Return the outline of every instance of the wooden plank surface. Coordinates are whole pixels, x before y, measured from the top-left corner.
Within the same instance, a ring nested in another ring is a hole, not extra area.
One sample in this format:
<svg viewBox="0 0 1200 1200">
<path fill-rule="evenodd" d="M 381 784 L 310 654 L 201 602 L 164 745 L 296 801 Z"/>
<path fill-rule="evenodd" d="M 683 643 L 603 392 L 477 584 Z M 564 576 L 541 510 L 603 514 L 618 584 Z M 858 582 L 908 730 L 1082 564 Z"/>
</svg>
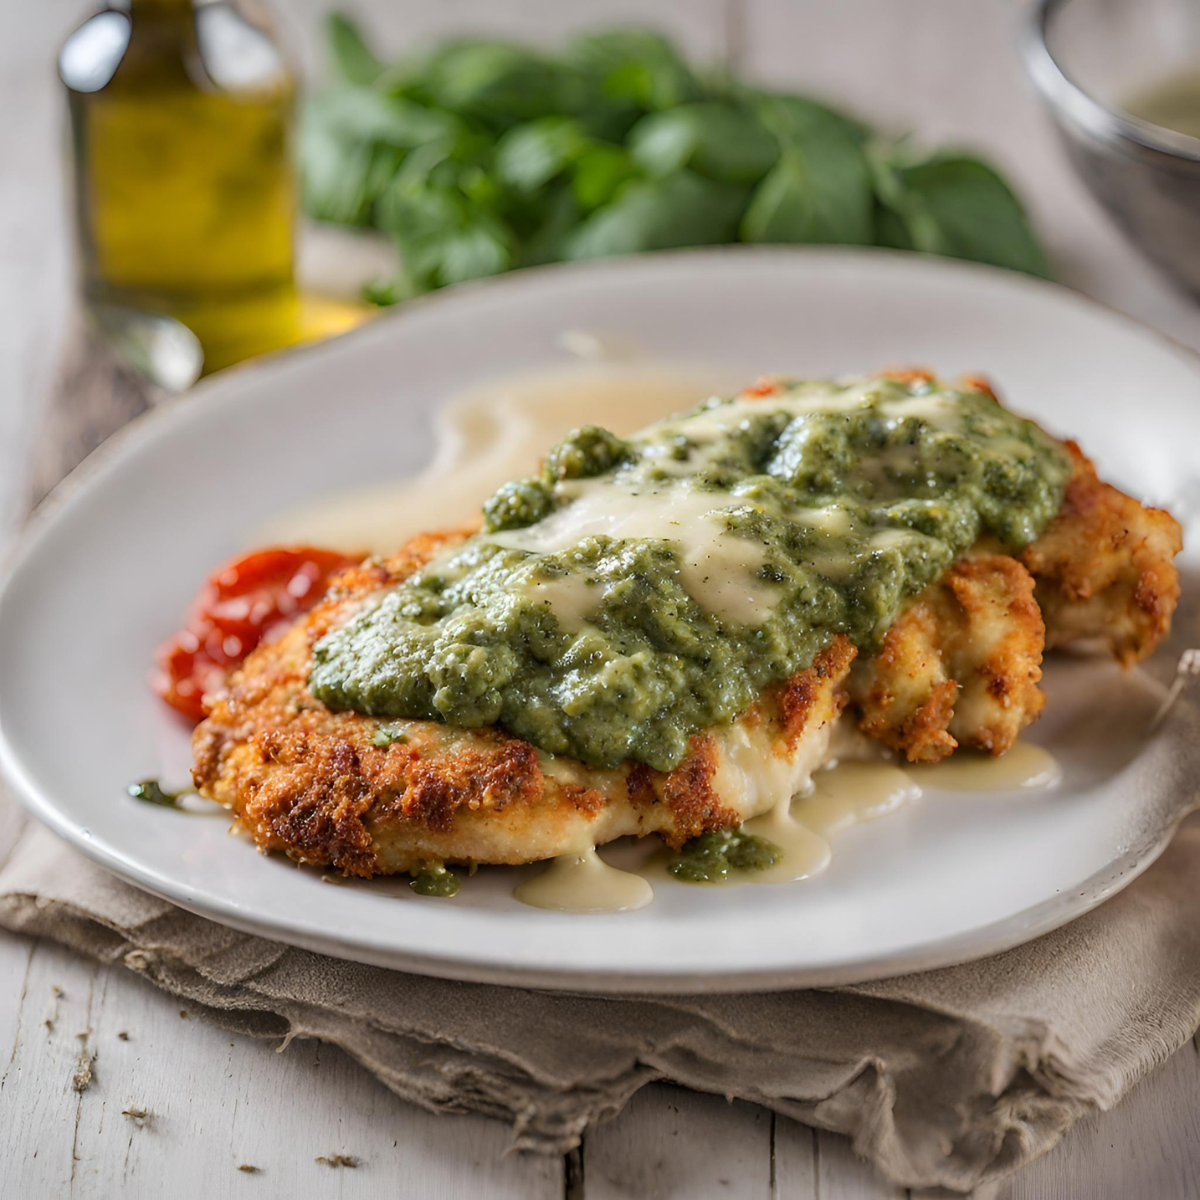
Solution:
<svg viewBox="0 0 1200 1200">
<path fill-rule="evenodd" d="M 1200 1198 L 1200 1043 L 1194 1038 L 1158 1071 L 1136 1086 L 1112 1114 L 1098 1114 L 1081 1122 L 1058 1146 L 1027 1170 L 1012 1177 L 995 1190 L 995 1200 L 1042 1200 L 1047 1197 L 1086 1197 L 1090 1200 L 1128 1200 L 1135 1197 Z"/>
<path fill-rule="evenodd" d="M 659 1200 L 674 1196 L 706 1200 L 734 1197 L 767 1200 L 771 1194 L 772 1114 L 756 1106 L 709 1095 L 697 1096 L 677 1087 L 657 1086 L 640 1090 L 621 1114 L 589 1135 L 583 1152 L 583 1179 L 585 1200 Z"/>
<path fill-rule="evenodd" d="M 0 1200 L 48 1196 L 331 1196 L 698 1197 L 898 1197 L 841 1140 L 749 1106 L 666 1087 L 648 1088 L 565 1162 L 506 1155 L 507 1131 L 480 1118 L 433 1117 L 399 1100 L 335 1049 L 297 1042 L 281 1053 L 180 1014 L 179 1004 L 119 969 L 98 968 L 50 944 L 0 935 Z M 487 29 L 552 40 L 565 29 L 634 20 L 668 27 L 703 59 L 731 56 L 765 79 L 812 87 L 890 125 L 986 147 L 1012 172 L 1051 243 L 1066 281 L 1200 348 L 1200 316 L 1114 235 L 1062 162 L 1007 45 L 1016 9 L 1002 0 L 838 0 L 838 4 L 805 0 L 613 0 L 573 7 L 552 0 L 404 2 L 363 0 L 355 6 L 392 48 L 445 29 Z M 69 271 L 58 172 L 62 143 L 51 61 L 59 41 L 92 4 L 70 0 L 10 5 L 0 46 L 0 93 L 10 118 L 0 124 L 0 524 L 0 548 L 19 511 L 25 447 L 58 352 Z M 978 1200 L 1200 1196 L 1200 1049 L 1193 1042 L 1137 1088 L 1114 1113 L 1089 1118 L 1042 1160 Z M 327 0 L 292 0 L 283 19 L 307 67 L 317 61 L 314 25 Z M 359 1165 L 325 1166 L 341 1154 Z"/>
<path fill-rule="evenodd" d="M 397 1099 L 338 1050 L 312 1041 L 296 1042 L 280 1053 L 251 1039 L 230 1036 L 190 1015 L 186 1007 L 125 971 L 92 965 L 49 943 L 5 936 L 0 942 L 0 977 L 20 983 L 0 993 L 0 1112 L 0 1196 L 29 1197 L 162 1198 L 169 1179 L 173 1195 L 346 1197 L 484 1195 L 502 1200 L 548 1200 L 563 1194 L 563 1161 L 506 1153 L 510 1137 L 502 1124 L 480 1117 L 437 1117 Z"/>
</svg>

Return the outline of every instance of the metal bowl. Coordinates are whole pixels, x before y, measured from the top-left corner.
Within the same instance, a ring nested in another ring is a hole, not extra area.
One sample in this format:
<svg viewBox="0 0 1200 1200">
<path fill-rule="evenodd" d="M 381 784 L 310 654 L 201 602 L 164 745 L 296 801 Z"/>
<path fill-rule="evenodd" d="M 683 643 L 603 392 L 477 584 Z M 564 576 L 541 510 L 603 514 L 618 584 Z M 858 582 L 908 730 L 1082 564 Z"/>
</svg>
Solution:
<svg viewBox="0 0 1200 1200">
<path fill-rule="evenodd" d="M 1151 260 L 1196 296 L 1200 297 L 1200 139 L 1150 123 L 1125 110 L 1131 98 L 1187 68 L 1200 72 L 1200 5 L 1193 0 L 1032 0 L 1022 28 L 1020 47 L 1025 66 L 1054 120 L 1075 170 L 1126 236 Z"/>
</svg>

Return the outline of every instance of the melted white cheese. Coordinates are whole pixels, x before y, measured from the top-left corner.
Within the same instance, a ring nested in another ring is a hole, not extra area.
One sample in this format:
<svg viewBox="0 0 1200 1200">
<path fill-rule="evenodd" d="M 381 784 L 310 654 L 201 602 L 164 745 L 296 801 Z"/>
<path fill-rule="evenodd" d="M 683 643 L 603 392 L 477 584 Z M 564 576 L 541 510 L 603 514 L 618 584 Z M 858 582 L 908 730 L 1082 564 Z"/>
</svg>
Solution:
<svg viewBox="0 0 1200 1200">
<path fill-rule="evenodd" d="M 569 575 L 547 580 L 533 580 L 519 585 L 519 593 L 535 604 L 545 605 L 550 608 L 563 632 L 576 633 L 584 629 L 603 601 L 605 590 L 599 583 L 589 585 L 587 577 L 577 571 Z"/>
<path fill-rule="evenodd" d="M 778 597 L 778 590 L 757 576 L 766 561 L 761 543 L 728 532 L 723 515 L 735 510 L 755 507 L 746 500 L 678 485 L 657 489 L 624 487 L 607 477 L 564 484 L 559 492 L 571 502 L 534 526 L 499 533 L 490 538 L 499 545 L 542 554 L 558 553 L 569 549 L 590 536 L 602 535 L 615 539 L 661 539 L 674 544 L 680 556 L 680 583 L 698 605 L 722 620 L 733 623 L 761 623 Z M 579 616 L 573 595 L 565 593 L 568 621 Z M 595 594 L 594 607 L 603 593 L 590 588 Z"/>
<path fill-rule="evenodd" d="M 844 389 L 822 382 L 805 384 L 793 390 L 776 395 L 739 397 L 728 403 L 719 404 L 688 419 L 687 435 L 690 441 L 702 446 L 707 442 L 722 441 L 746 421 L 767 412 L 785 412 L 794 417 L 810 413 L 852 411 L 862 406 L 865 400 L 879 385 L 877 381 L 867 381 Z M 658 425 L 645 429 L 644 438 L 650 440 L 656 438 Z M 634 439 L 640 445 L 643 438 Z"/>
<path fill-rule="evenodd" d="M 933 392 L 928 394 L 883 401 L 879 406 L 887 416 L 899 419 L 908 418 L 920 418 L 939 429 L 955 429 L 959 418 L 959 409 L 955 400 L 943 393 Z"/>
</svg>

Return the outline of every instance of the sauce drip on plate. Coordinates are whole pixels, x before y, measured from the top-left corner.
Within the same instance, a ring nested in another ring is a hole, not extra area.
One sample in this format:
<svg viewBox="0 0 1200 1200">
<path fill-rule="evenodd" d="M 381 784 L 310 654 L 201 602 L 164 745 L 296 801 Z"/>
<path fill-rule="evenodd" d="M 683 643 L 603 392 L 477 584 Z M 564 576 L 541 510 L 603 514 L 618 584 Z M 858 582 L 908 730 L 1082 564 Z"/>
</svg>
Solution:
<svg viewBox="0 0 1200 1200">
<path fill-rule="evenodd" d="M 571 913 L 596 913 L 630 911 L 642 908 L 650 903 L 654 894 L 651 884 L 642 876 L 620 870 L 604 862 L 592 847 L 576 855 L 567 855 L 555 859 L 538 875 L 520 884 L 514 891 L 515 898 L 529 906 Z"/>
<path fill-rule="evenodd" d="M 1051 754 L 1039 745 L 1019 741 L 1003 756 L 995 757 L 976 751 L 962 750 L 936 764 L 921 765 L 908 768 L 911 777 L 923 788 L 972 792 L 1035 789 L 1053 786 L 1061 779 L 1061 769 Z"/>
</svg>

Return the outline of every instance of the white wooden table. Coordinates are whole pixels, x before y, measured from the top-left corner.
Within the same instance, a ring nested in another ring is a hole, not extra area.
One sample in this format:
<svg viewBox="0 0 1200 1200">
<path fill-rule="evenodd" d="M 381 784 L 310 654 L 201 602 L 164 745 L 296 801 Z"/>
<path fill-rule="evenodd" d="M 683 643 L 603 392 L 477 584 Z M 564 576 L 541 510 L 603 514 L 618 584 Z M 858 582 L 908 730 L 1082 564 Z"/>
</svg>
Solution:
<svg viewBox="0 0 1200 1200">
<path fill-rule="evenodd" d="M 506 1155 L 507 1130 L 481 1117 L 433 1117 L 396 1098 L 336 1049 L 297 1042 L 282 1053 L 207 1025 L 141 979 L 92 965 L 52 944 L 0 935 L 0 1200 L 51 1197 L 373 1196 L 570 1198 L 647 1197 L 882 1197 L 899 1195 L 853 1157 L 846 1140 L 812 1131 L 757 1107 L 651 1086 L 565 1160 Z M 1000 0 L 595 0 L 585 7 L 548 0 L 440 0 L 361 0 L 356 4 L 389 46 L 453 28 L 552 38 L 568 29 L 624 21 L 661 25 L 702 58 L 727 57 L 764 79 L 823 91 L 881 122 L 987 148 L 1019 185 L 1068 283 L 1200 349 L 1200 308 L 1176 294 L 1115 237 L 1063 164 L 1010 50 L 1015 7 Z M 10 536 L 23 502 L 22 465 L 58 348 L 69 273 L 59 175 L 61 121 L 51 62 L 59 41 L 90 6 L 74 0 L 6 4 L 0 48 L 0 385 L 0 545 Z M 1113 1114 L 1084 1121 L 1048 1156 L 986 1195 L 1005 1198 L 1096 1197 L 1200 1198 L 1200 1044 L 1192 1043 L 1136 1089 Z M 313 27 L 327 0 L 293 0 L 284 17 L 303 60 L 314 68 Z M 91 1086 L 76 1092 L 72 1078 L 93 1055 Z M 341 1154 L 357 1166 L 326 1164 Z"/>
</svg>

